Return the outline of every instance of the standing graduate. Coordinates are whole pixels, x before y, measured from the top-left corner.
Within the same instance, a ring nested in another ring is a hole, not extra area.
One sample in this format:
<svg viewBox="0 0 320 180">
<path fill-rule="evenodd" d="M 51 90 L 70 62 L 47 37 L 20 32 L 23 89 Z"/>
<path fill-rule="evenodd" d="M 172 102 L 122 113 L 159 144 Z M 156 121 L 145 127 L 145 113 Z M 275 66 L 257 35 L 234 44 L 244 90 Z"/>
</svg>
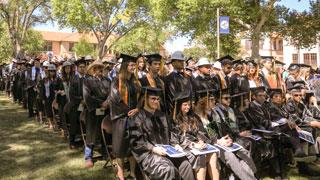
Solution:
<svg viewBox="0 0 320 180">
<path fill-rule="evenodd" d="M 70 86 L 69 94 L 70 100 L 69 106 L 70 110 L 69 116 L 70 122 L 69 143 L 70 150 L 75 148 L 75 138 L 77 134 L 80 134 L 80 113 L 84 110 L 85 104 L 85 102 L 83 96 L 83 85 L 86 78 L 86 62 L 83 58 L 78 60 L 75 63 L 77 67 L 77 73 L 73 78 L 71 81 Z"/>
<path fill-rule="evenodd" d="M 216 84 L 212 77 L 210 75 L 211 64 L 207 58 L 200 58 L 196 65 L 197 65 L 198 71 L 198 76 L 193 79 L 193 90 L 195 91 L 213 89 L 217 89 Z"/>
<path fill-rule="evenodd" d="M 86 141 L 84 154 L 87 168 L 93 167 L 93 150 L 96 143 L 96 139 L 100 139 L 98 138 L 101 137 L 101 123 L 104 117 L 109 114 L 110 101 L 109 103 L 108 98 L 110 91 L 110 80 L 106 77 L 103 76 L 103 72 L 104 66 L 102 62 L 97 60 L 90 64 L 87 69 L 87 72 L 90 77 L 83 79 L 84 75 L 84 71 L 85 67 L 80 67 L 82 72 L 82 77 L 78 76 L 79 81 L 74 83 L 79 83 L 75 89 L 72 89 L 71 95 L 75 104 L 75 108 L 79 107 L 77 105 L 82 103 L 86 105 Z M 79 89 L 81 85 L 81 79 L 83 84 L 83 94 L 80 93 L 81 89 Z M 73 114 L 75 118 L 78 118 L 78 113 Z M 84 102 L 82 102 L 82 97 L 83 99 Z"/>
<path fill-rule="evenodd" d="M 230 78 L 230 85 L 231 95 L 232 95 L 245 92 L 249 92 L 249 82 L 247 77 L 245 73 L 244 75 L 244 62 L 241 58 L 240 60 L 233 61 L 233 70 L 234 70 L 232 75 Z"/>
<path fill-rule="evenodd" d="M 229 75 L 232 71 L 232 67 L 233 63 L 231 62 L 235 59 L 228 55 L 223 57 L 222 57 L 217 60 L 217 61 L 221 63 L 221 71 L 218 72 L 214 77 L 215 83 L 216 81 L 218 89 L 226 89 L 230 87 L 230 80 Z"/>
<path fill-rule="evenodd" d="M 141 86 L 139 81 L 134 75 L 136 67 L 136 57 L 131 56 L 123 54 L 121 54 L 120 57 L 122 61 L 119 73 L 117 77 L 112 81 L 111 86 L 111 92 L 109 98 L 111 109 L 112 133 L 112 153 L 116 159 L 117 169 L 117 177 L 122 180 L 124 177 L 124 158 L 131 156 L 130 155 L 129 141 L 128 128 L 128 121 L 131 121 L 134 115 L 136 115 L 139 111 L 139 100 L 140 88 Z M 135 165 L 136 163 L 133 157 L 129 157 L 130 164 L 130 176 L 135 177 Z"/>
<path fill-rule="evenodd" d="M 49 129 L 55 129 L 56 127 L 56 123 L 53 118 L 52 104 L 55 98 L 55 87 L 54 85 L 57 78 L 55 65 L 51 64 L 49 65 L 48 66 L 48 75 L 40 81 L 40 96 L 42 101 L 44 105 L 44 111 L 48 120 L 49 124 Z"/>
<path fill-rule="evenodd" d="M 167 145 L 171 144 L 171 133 L 169 129 L 168 121 L 164 112 L 160 111 L 160 102 L 162 91 L 161 89 L 146 86 L 144 94 L 145 94 L 144 107 L 134 117 L 130 126 L 130 135 L 131 133 L 130 144 L 132 149 L 131 151 L 135 158 L 142 168 L 142 169 L 150 179 L 164 179 L 168 180 L 181 178 L 190 180 L 194 179 L 191 165 L 185 157 L 177 158 L 171 158 L 166 155 L 166 150 L 161 147 L 157 147 L 156 144 L 160 144 Z"/>
<path fill-rule="evenodd" d="M 190 77 L 187 76 L 184 72 L 184 61 L 185 61 L 183 53 L 181 51 L 177 51 L 172 54 L 171 58 L 171 62 L 174 68 L 173 72 L 172 72 L 164 78 L 165 84 L 165 89 L 167 105 L 167 111 L 170 116 L 173 116 L 172 111 L 174 107 L 174 101 L 173 99 L 176 94 L 185 91 L 191 95 L 192 89 L 192 83 Z"/>
</svg>

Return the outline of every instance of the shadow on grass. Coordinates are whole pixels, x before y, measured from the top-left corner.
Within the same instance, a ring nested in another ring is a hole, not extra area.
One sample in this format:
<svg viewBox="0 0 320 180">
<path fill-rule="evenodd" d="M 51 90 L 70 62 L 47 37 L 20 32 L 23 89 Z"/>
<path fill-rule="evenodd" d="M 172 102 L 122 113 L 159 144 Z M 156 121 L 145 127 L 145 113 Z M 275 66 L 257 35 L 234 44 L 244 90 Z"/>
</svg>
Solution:
<svg viewBox="0 0 320 180">
<path fill-rule="evenodd" d="M 32 119 L 28 119 L 26 110 L 22 109 L 20 105 L 11 103 L 7 98 L 0 94 L 0 137 L 1 141 L 0 146 L 0 179 L 113 179 L 110 167 L 107 169 L 103 169 L 104 161 L 97 162 L 94 168 L 90 169 L 86 169 L 84 165 L 83 154 L 81 149 L 74 151 L 69 150 L 67 141 L 55 133 L 37 123 Z"/>
</svg>

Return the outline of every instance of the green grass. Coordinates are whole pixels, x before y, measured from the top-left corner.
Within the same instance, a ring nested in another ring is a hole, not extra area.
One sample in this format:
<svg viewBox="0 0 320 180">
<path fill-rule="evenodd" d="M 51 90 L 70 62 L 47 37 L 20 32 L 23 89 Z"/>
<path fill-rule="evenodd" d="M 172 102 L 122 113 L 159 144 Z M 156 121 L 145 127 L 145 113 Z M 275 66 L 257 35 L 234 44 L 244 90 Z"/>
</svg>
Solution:
<svg viewBox="0 0 320 180">
<path fill-rule="evenodd" d="M 104 179 L 109 180 L 114 178 L 110 168 L 103 168 L 105 161 L 98 161 L 92 169 L 86 169 L 84 162 L 82 149 L 75 151 L 69 150 L 67 141 L 58 134 L 53 132 L 44 126 L 39 124 L 33 119 L 27 118 L 27 114 L 26 110 L 22 109 L 20 105 L 12 103 L 7 97 L 0 93 L 0 170 L 0 179 L 18 180 L 23 179 L 41 179 L 50 180 L 61 179 L 65 180 L 94 179 Z M 290 180 L 299 180 L 320 179 L 299 176 L 297 169 L 291 169 L 290 174 Z M 263 178 L 267 180 L 272 178 Z"/>
<path fill-rule="evenodd" d="M 58 134 L 53 132 L 44 126 L 39 125 L 34 119 L 28 119 L 26 110 L 22 109 L 20 105 L 11 103 L 9 99 L 1 94 L 0 97 L 0 161 L 0 179 L 10 179 L 14 180 L 23 179 L 45 179 L 47 180 L 54 179 L 112 179 L 111 168 L 103 168 L 105 161 L 98 161 L 92 169 L 86 169 L 83 157 L 82 149 L 75 151 L 69 150 L 67 141 Z"/>
</svg>

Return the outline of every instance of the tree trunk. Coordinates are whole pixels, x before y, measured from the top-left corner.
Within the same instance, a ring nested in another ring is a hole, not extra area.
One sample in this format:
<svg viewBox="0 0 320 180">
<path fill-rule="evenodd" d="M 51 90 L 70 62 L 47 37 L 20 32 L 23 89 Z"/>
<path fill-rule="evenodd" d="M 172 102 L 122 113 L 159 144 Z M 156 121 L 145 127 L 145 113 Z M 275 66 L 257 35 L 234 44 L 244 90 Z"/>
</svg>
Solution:
<svg viewBox="0 0 320 180">
<path fill-rule="evenodd" d="M 258 32 L 254 31 L 252 34 L 251 38 L 252 44 L 251 51 L 252 49 L 251 57 L 254 59 L 258 59 L 260 55 L 259 53 L 260 45 L 260 32 Z"/>
<path fill-rule="evenodd" d="M 103 39 L 99 41 L 98 48 L 98 59 L 102 60 L 105 54 L 105 46 L 107 39 L 108 38 L 101 38 Z"/>
</svg>

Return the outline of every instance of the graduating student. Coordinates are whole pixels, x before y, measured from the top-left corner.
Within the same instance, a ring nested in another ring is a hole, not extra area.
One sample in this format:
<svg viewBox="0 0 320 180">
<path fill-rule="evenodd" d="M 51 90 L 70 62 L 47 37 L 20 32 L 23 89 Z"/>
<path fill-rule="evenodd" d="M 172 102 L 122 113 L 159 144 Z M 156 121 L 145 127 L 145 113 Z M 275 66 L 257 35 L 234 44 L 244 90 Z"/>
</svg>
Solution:
<svg viewBox="0 0 320 180">
<path fill-rule="evenodd" d="M 48 67 L 48 75 L 40 81 L 40 95 L 44 105 L 44 110 L 49 123 L 49 128 L 52 129 L 56 128 L 56 123 L 53 118 L 52 104 L 55 98 L 55 89 L 54 85 L 57 77 L 56 73 L 56 69 L 55 65 L 51 64 Z"/>
<path fill-rule="evenodd" d="M 27 83 L 28 101 L 28 105 L 29 117 L 33 117 L 35 115 L 34 108 L 36 108 L 36 102 L 38 87 L 40 80 L 44 77 L 44 73 L 41 68 L 40 65 L 40 59 L 36 58 L 33 62 L 34 65 L 27 74 Z M 37 115 L 38 117 L 38 112 Z M 39 114 L 40 116 L 40 113 Z"/>
<path fill-rule="evenodd" d="M 136 70 L 135 74 L 139 79 L 145 76 L 147 72 L 146 69 L 146 67 L 145 56 L 141 54 L 139 54 L 137 58 L 136 65 Z"/>
<path fill-rule="evenodd" d="M 92 160 L 93 154 L 93 150 L 96 143 L 96 139 L 101 136 L 101 123 L 105 115 L 109 114 L 109 110 L 110 104 L 108 98 L 110 91 L 110 80 L 103 76 L 103 72 L 104 66 L 102 62 L 97 60 L 88 66 L 87 72 L 90 77 L 85 78 L 83 81 L 83 92 L 82 96 L 79 87 L 80 88 L 81 84 L 77 85 L 77 89 L 72 89 L 71 95 L 77 100 L 76 104 L 79 103 L 83 103 L 81 96 L 83 97 L 84 103 L 86 106 L 86 138 L 85 153 L 84 151 L 85 156 L 86 166 L 90 168 L 94 165 Z M 81 83 L 81 78 L 82 77 L 78 76 L 80 83 Z M 74 90 L 79 90 L 75 95 Z M 84 74 L 82 74 L 83 79 Z"/>
<path fill-rule="evenodd" d="M 117 77 L 112 81 L 111 88 L 111 92 L 109 98 L 111 109 L 112 133 L 112 152 L 116 159 L 117 169 L 117 176 L 120 180 L 124 178 L 124 169 L 123 159 L 130 156 L 129 140 L 128 133 L 128 122 L 132 120 L 130 119 L 139 112 L 138 104 L 140 91 L 140 83 L 134 74 L 136 66 L 136 57 L 131 56 L 123 54 L 121 54 L 120 57 L 122 61 L 119 73 Z M 135 177 L 135 160 L 131 157 L 129 158 L 130 164 L 130 176 Z"/>
<path fill-rule="evenodd" d="M 300 77 L 300 64 L 290 64 L 290 66 L 288 68 L 289 74 L 287 78 L 285 79 L 286 89 L 289 89 L 293 87 L 293 82 L 299 81 L 303 80 Z"/>
<path fill-rule="evenodd" d="M 207 114 L 209 114 L 209 122 L 206 127 L 211 139 L 217 144 L 224 146 L 229 147 L 235 142 L 236 142 L 239 131 L 237 128 L 235 116 L 233 109 L 229 107 L 231 102 L 231 98 L 230 93 L 228 89 L 224 89 L 219 91 L 217 97 L 219 102 L 217 106 L 212 105 L 211 111 Z M 255 177 L 256 167 L 248 151 L 243 148 L 233 153 L 225 151 L 222 149 L 220 149 L 220 158 L 222 162 L 232 170 L 236 177 L 243 179 L 256 179 Z"/>
<path fill-rule="evenodd" d="M 142 169 L 150 179 L 179 179 L 181 178 L 191 180 L 195 178 L 192 172 L 192 168 L 186 157 L 176 158 L 171 158 L 166 155 L 166 150 L 161 147 L 157 147 L 156 144 L 162 144 L 167 145 L 171 144 L 171 134 L 165 113 L 159 110 L 160 106 L 160 98 L 162 93 L 161 89 L 146 86 L 144 94 L 145 94 L 144 107 L 135 115 L 130 124 L 130 132 L 131 136 L 130 139 L 131 151 L 135 158 L 142 168 Z"/>
<path fill-rule="evenodd" d="M 174 107 L 174 101 L 173 99 L 176 94 L 180 92 L 185 91 L 189 93 L 191 96 L 192 88 L 192 83 L 190 77 L 187 76 L 184 72 L 184 61 L 185 61 L 183 53 L 181 51 L 177 51 L 172 54 L 171 58 L 171 62 L 175 70 L 168 75 L 167 75 L 164 80 L 165 84 L 165 89 L 167 105 L 167 110 L 168 114 L 172 116 L 172 111 Z"/>
<path fill-rule="evenodd" d="M 86 62 L 84 59 L 80 59 L 75 62 L 75 63 L 77 67 L 77 73 L 72 79 L 70 84 L 69 95 L 70 99 L 69 106 L 70 110 L 68 115 L 69 117 L 70 122 L 69 141 L 69 145 L 70 149 L 74 149 L 75 147 L 75 138 L 77 134 L 80 134 L 80 113 L 84 110 L 85 104 L 85 102 L 83 96 L 83 86 L 84 82 L 86 79 Z"/>
<path fill-rule="evenodd" d="M 232 75 L 230 78 L 230 91 L 231 95 L 250 91 L 249 90 L 249 82 L 247 77 L 244 73 L 244 62 L 241 58 L 240 60 L 237 60 L 233 61 L 233 70 L 234 70 Z"/>
<path fill-rule="evenodd" d="M 58 111 L 60 119 L 60 123 L 63 135 L 66 137 L 68 136 L 67 119 L 65 116 L 65 105 L 70 101 L 69 92 L 71 79 L 72 79 L 74 74 L 72 71 L 72 65 L 70 62 L 66 61 L 62 64 L 61 72 L 61 76 L 59 77 L 58 78 L 55 84 L 55 91 L 56 97 L 55 99 L 58 105 Z"/>
<path fill-rule="evenodd" d="M 194 91 L 210 89 L 217 89 L 216 84 L 212 77 L 210 75 L 211 64 L 207 58 L 200 58 L 196 65 L 197 65 L 198 71 L 198 76 L 193 79 L 193 89 Z"/>
<path fill-rule="evenodd" d="M 233 63 L 231 62 L 235 59 L 229 55 L 222 57 L 217 60 L 218 61 L 221 63 L 221 71 L 218 72 L 214 77 L 214 79 L 217 84 L 217 89 L 225 89 L 230 87 L 230 80 L 229 75 L 232 71 L 232 67 Z"/>
<path fill-rule="evenodd" d="M 208 119 L 207 115 L 207 111 L 209 106 L 209 98 L 212 97 L 212 90 L 201 90 L 196 93 L 197 99 L 195 105 L 195 113 L 191 108 L 191 102 L 190 95 L 186 93 L 182 92 L 177 94 L 175 98 L 174 119 L 175 124 L 172 131 L 174 136 L 177 142 L 174 144 L 180 144 L 187 154 L 187 157 L 193 168 L 195 172 L 197 179 L 206 179 L 207 168 L 211 179 L 219 179 L 219 172 L 217 168 L 217 154 L 212 154 L 200 155 L 196 156 L 190 153 L 190 148 L 196 148 L 201 149 L 205 147 L 208 142 L 208 144 L 212 143 L 202 122 Z"/>
</svg>

